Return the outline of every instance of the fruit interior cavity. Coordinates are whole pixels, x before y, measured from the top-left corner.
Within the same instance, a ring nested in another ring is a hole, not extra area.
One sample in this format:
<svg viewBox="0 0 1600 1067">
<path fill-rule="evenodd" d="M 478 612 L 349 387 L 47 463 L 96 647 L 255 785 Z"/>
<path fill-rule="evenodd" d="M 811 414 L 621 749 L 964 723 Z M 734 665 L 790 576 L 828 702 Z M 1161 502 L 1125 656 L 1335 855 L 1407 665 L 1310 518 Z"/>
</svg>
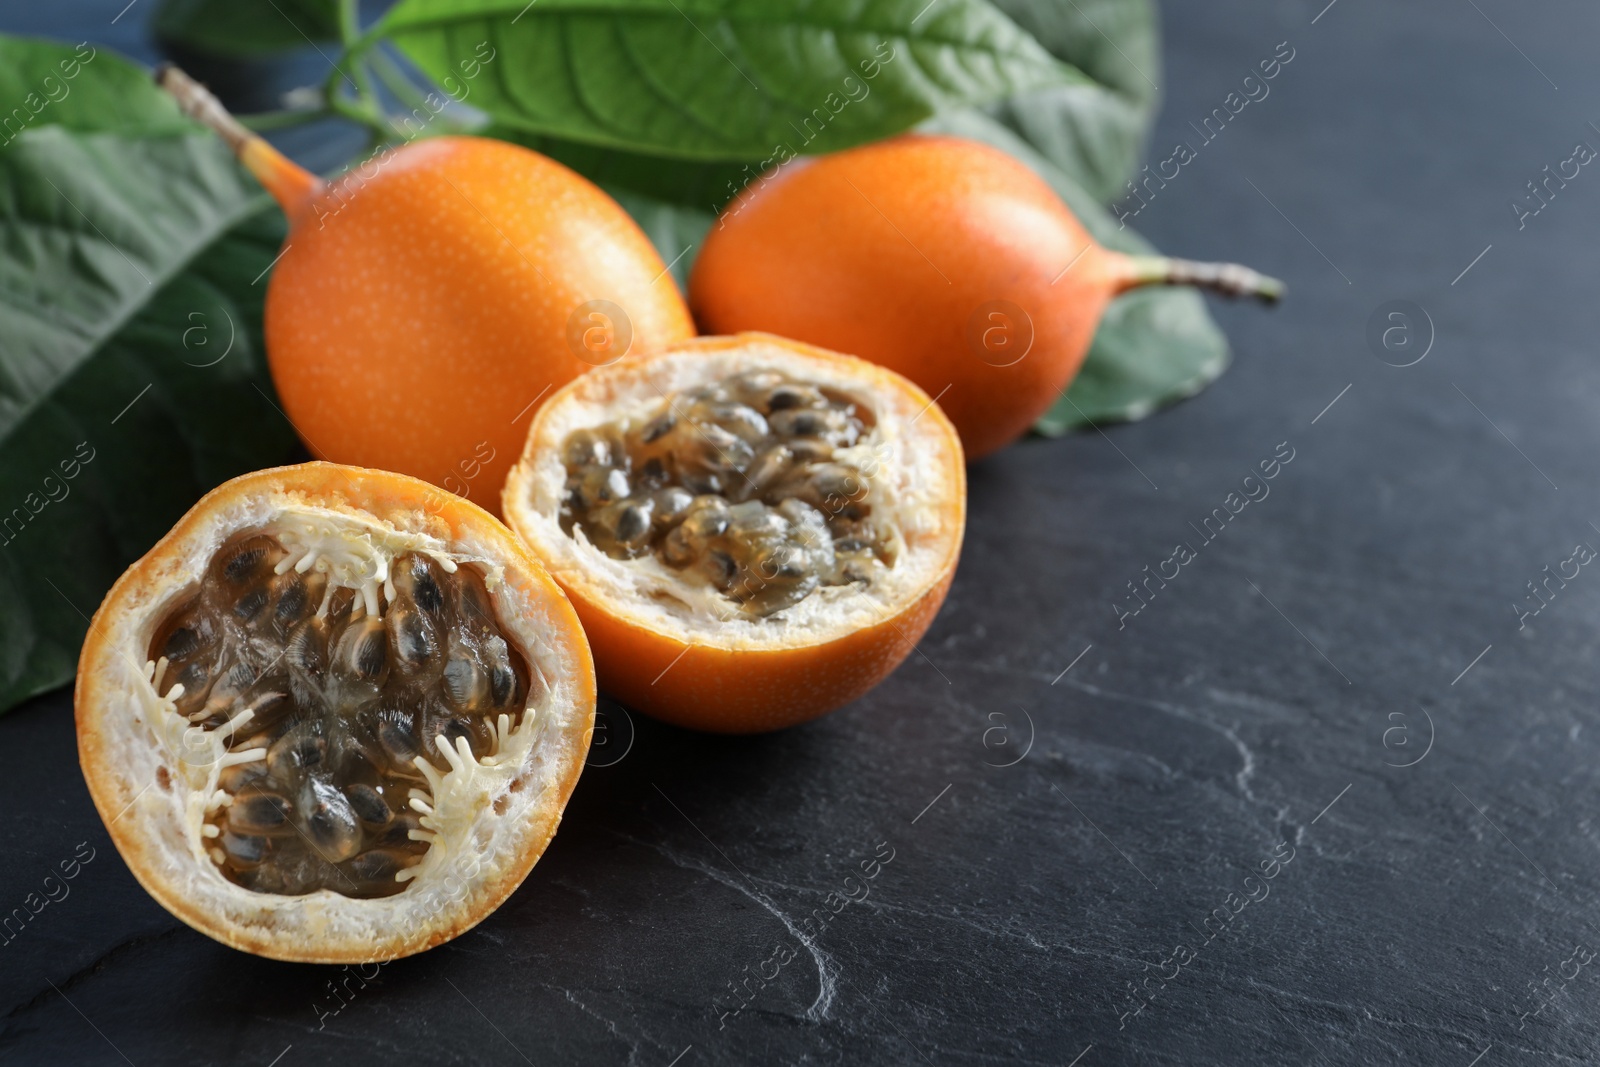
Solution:
<svg viewBox="0 0 1600 1067">
<path fill-rule="evenodd" d="M 305 573 L 270 531 L 235 535 L 212 559 L 197 594 L 170 614 L 156 630 L 149 657 L 157 662 L 156 683 L 190 721 L 206 731 L 233 724 L 226 743 L 230 753 L 261 751 L 264 756 L 224 767 L 218 785 L 224 797 L 202 826 L 211 858 L 226 877 L 251 890 L 297 896 L 323 888 L 358 899 L 398 894 L 431 842 L 417 812 L 430 812 L 431 791 L 416 759 L 434 752 L 438 735 L 452 744 L 463 737 L 478 759 L 496 750 L 496 719 L 516 723 L 532 686 L 543 686 L 497 623 L 481 573 L 465 563 L 451 572 L 421 552 L 395 557 L 378 614 L 369 614 L 366 598 L 349 588 L 331 588 L 327 575 L 314 566 Z"/>
<path fill-rule="evenodd" d="M 734 613 L 756 619 L 794 606 L 822 586 L 869 585 L 881 568 L 894 566 L 899 534 L 868 503 L 869 474 L 842 450 L 855 449 L 877 424 L 872 410 L 856 398 L 767 369 L 736 374 L 713 384 L 667 396 L 646 414 L 572 432 L 563 443 L 567 494 L 560 513 L 561 528 L 570 536 L 576 528 L 607 555 L 622 560 L 651 555 L 688 581 L 709 584 L 727 598 Z"/>
</svg>

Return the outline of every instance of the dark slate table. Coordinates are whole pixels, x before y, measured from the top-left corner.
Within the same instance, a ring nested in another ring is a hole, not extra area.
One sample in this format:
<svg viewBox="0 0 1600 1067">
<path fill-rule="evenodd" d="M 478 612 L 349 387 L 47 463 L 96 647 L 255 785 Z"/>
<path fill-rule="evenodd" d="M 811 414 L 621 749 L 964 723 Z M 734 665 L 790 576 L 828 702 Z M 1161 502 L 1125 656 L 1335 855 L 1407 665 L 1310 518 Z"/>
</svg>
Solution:
<svg viewBox="0 0 1600 1067">
<path fill-rule="evenodd" d="M 1216 387 L 1149 422 L 1014 448 L 973 468 L 969 539 L 948 605 L 913 659 L 872 695 L 822 721 L 775 736 L 719 740 L 615 716 L 551 849 L 513 900 L 468 936 L 371 977 L 241 956 L 180 925 L 140 890 L 110 845 L 77 772 L 68 693 L 46 696 L 0 720 L 0 802 L 7 817 L 0 909 L 11 909 L 80 848 L 94 858 L 0 955 L 0 1061 L 23 1064 L 679 1064 L 1438 1064 L 1579 1063 L 1600 1059 L 1596 675 L 1600 573 L 1572 559 L 1600 543 L 1600 368 L 1595 365 L 1600 172 L 1586 167 L 1521 227 L 1510 200 L 1583 141 L 1600 148 L 1599 11 L 1577 0 L 1520 6 L 1505 0 L 1222 0 L 1169 6 L 1158 159 L 1285 40 L 1295 61 L 1141 213 L 1137 225 L 1173 254 L 1236 258 L 1287 278 L 1291 296 L 1279 310 L 1218 306 L 1238 360 Z M 137 8 L 111 27 L 120 0 L 36 5 L 8 3 L 5 26 L 89 38 L 149 56 Z M 1294 458 L 1209 544 L 1194 529 L 1278 449 Z M 1117 603 L 1184 540 L 1198 556 L 1119 629 Z"/>
</svg>

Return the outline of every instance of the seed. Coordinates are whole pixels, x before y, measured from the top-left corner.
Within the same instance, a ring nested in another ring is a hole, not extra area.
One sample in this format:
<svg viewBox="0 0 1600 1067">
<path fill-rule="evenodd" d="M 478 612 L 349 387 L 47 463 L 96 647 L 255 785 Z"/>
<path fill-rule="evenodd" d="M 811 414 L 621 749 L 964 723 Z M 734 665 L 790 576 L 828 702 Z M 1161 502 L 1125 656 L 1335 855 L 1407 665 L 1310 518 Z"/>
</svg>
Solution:
<svg viewBox="0 0 1600 1067">
<path fill-rule="evenodd" d="M 327 747 L 326 739 L 312 731 L 311 724 L 303 724 L 286 733 L 271 746 L 266 757 L 267 767 L 272 776 L 281 780 L 286 780 L 304 770 L 318 766 L 322 763 Z"/>
<path fill-rule="evenodd" d="M 673 430 L 677 424 L 676 415 L 669 411 L 658 416 L 646 425 L 641 435 L 642 441 L 647 444 L 655 442 Z"/>
<path fill-rule="evenodd" d="M 831 444 L 821 440 L 810 438 L 797 438 L 787 442 L 787 446 L 791 451 L 797 463 L 812 463 L 829 460 L 833 457 L 835 449 Z"/>
<path fill-rule="evenodd" d="M 255 834 L 270 833 L 283 827 L 292 809 L 288 799 L 278 794 L 262 791 L 236 797 L 228 809 L 228 824 L 230 829 L 242 834 Z"/>
<path fill-rule="evenodd" d="M 488 691 L 488 681 L 483 671 L 476 662 L 459 654 L 447 663 L 443 673 L 443 686 L 446 694 L 453 705 L 460 709 L 468 711 L 475 710 L 482 702 Z"/>
<path fill-rule="evenodd" d="M 222 770 L 219 776 L 218 787 L 231 795 L 238 795 L 244 786 L 267 776 L 268 770 L 264 762 L 257 760 L 247 763 L 230 765 Z"/>
<path fill-rule="evenodd" d="M 429 620 L 419 612 L 402 606 L 392 609 L 388 617 L 388 621 L 395 657 L 405 669 L 415 669 L 431 660 L 436 651 L 436 643 Z"/>
<path fill-rule="evenodd" d="M 400 558 L 395 569 L 395 580 L 398 591 L 405 597 L 411 600 L 426 613 L 433 615 L 442 610 L 444 597 L 438 582 L 433 573 L 432 564 L 425 556 L 412 555 Z"/>
<path fill-rule="evenodd" d="M 712 550 L 706 557 L 702 565 L 702 570 L 715 587 L 723 591 L 727 590 L 733 583 L 738 571 L 737 562 L 728 554 L 720 550 Z"/>
<path fill-rule="evenodd" d="M 184 625 L 173 631 L 169 636 L 163 647 L 163 655 L 170 660 L 185 659 L 200 647 L 200 636 L 192 626 Z"/>
<path fill-rule="evenodd" d="M 767 437 L 770 432 L 767 419 L 752 407 L 738 403 L 712 403 L 699 406 L 709 419 L 723 428 L 751 443 L 758 443 Z"/>
<path fill-rule="evenodd" d="M 232 799 L 213 823 L 222 833 L 207 846 L 227 877 L 253 891 L 302 895 L 324 889 L 363 898 L 403 891 L 392 876 L 429 849 L 428 841 L 407 838 L 421 824 L 410 810 L 392 811 L 391 800 L 428 783 L 414 765 L 424 736 L 464 737 L 479 758 L 492 754 L 498 737 L 484 714 L 515 711 L 528 689 L 529 673 L 504 637 L 479 567 L 469 564 L 446 576 L 441 566 L 421 552 L 402 555 L 391 562 L 392 586 L 384 615 L 369 614 L 355 589 L 337 589 L 317 615 L 328 579 L 322 572 L 272 574 L 272 565 L 286 555 L 276 540 L 263 534 L 219 552 L 198 595 L 159 623 L 149 657 L 169 659 L 168 683 L 185 685 L 178 711 L 208 731 L 250 713 L 226 738 L 228 751 L 264 750 L 266 758 L 222 768 L 217 783 Z M 627 533 L 642 524 L 648 534 L 654 504 L 648 494 L 615 509 Z M 625 471 L 605 471 L 606 492 L 628 488 Z M 643 521 L 622 511 L 630 505 L 643 510 Z M 381 876 L 376 884 L 363 883 L 363 872 Z"/>
<path fill-rule="evenodd" d="M 469 739 L 469 744 L 472 735 L 471 720 L 463 717 L 458 717 L 445 720 L 441 724 L 440 734 L 452 748 L 458 739 Z"/>
<path fill-rule="evenodd" d="M 274 719 L 293 708 L 292 702 L 288 700 L 287 694 L 275 691 L 266 691 L 253 696 L 246 707 L 253 713 L 247 728 L 254 732 L 269 727 Z"/>
<path fill-rule="evenodd" d="M 392 721 L 383 722 L 379 728 L 378 735 L 379 744 L 392 763 L 396 765 L 409 766 L 420 751 L 415 735 L 414 724 L 408 720 L 404 722 Z"/>
<path fill-rule="evenodd" d="M 832 528 L 867 520 L 867 477 L 855 466 L 833 460 L 835 450 L 854 446 L 875 422 L 871 409 L 844 392 L 786 378 L 773 370 L 747 371 L 668 397 L 652 418 L 631 429 L 624 423 L 583 432 L 611 435 L 602 465 L 577 432 L 563 444 L 568 464 L 569 498 L 561 513 L 562 528 L 572 534 L 582 525 L 592 544 L 616 559 L 631 559 L 651 550 L 668 567 L 695 574 L 760 616 L 797 603 L 821 584 L 840 582 Z M 621 469 L 636 472 L 627 482 L 639 495 L 616 495 L 611 476 Z M 851 540 L 851 551 L 877 552 L 879 543 L 870 532 Z"/>
<path fill-rule="evenodd" d="M 656 491 L 652 499 L 653 506 L 652 515 L 658 527 L 668 525 L 683 515 L 694 501 L 693 495 L 681 487 L 673 486 Z"/>
<path fill-rule="evenodd" d="M 294 625 L 306 617 L 313 609 L 311 583 L 302 575 L 290 571 L 274 580 L 278 590 L 278 599 L 274 614 L 279 625 L 286 627 Z"/>
<path fill-rule="evenodd" d="M 820 406 L 823 402 L 821 395 L 813 388 L 790 383 L 776 387 L 769 392 L 766 401 L 769 412 L 773 412 L 800 407 Z"/>
<path fill-rule="evenodd" d="M 367 616 L 349 625 L 339 639 L 333 658 L 341 669 L 357 679 L 369 682 L 378 682 L 387 665 L 387 645 L 385 629 L 381 620 L 372 616 Z"/>
<path fill-rule="evenodd" d="M 407 866 L 408 857 L 403 853 L 387 849 L 370 849 L 351 860 L 347 867 L 351 876 L 364 882 L 392 882 L 396 874 Z"/>
<path fill-rule="evenodd" d="M 786 445 L 776 445 L 761 454 L 752 464 L 746 474 L 750 495 L 756 495 L 778 479 L 786 472 L 795 455 Z"/>
<path fill-rule="evenodd" d="M 647 499 L 643 504 L 627 504 L 617 513 L 615 524 L 615 532 L 617 540 L 625 544 L 631 544 L 641 541 L 651 530 L 650 503 Z"/>
<path fill-rule="evenodd" d="M 224 578 L 235 584 L 243 584 L 254 577 L 268 556 L 268 545 L 264 541 L 258 539 L 248 542 L 229 558 L 223 568 Z"/>
<path fill-rule="evenodd" d="M 389 807 L 377 790 L 370 786 L 362 783 L 345 787 L 345 794 L 353 811 L 363 821 L 381 826 L 387 823 L 392 814 Z"/>
<path fill-rule="evenodd" d="M 610 462 L 611 450 L 609 444 L 596 430 L 578 430 L 568 438 L 563 451 L 564 464 L 570 468 L 594 465 L 606 465 Z"/>
<path fill-rule="evenodd" d="M 228 860 L 237 868 L 246 869 L 258 866 L 263 862 L 266 850 L 266 840 L 258 836 L 243 836 L 225 830 L 221 836 L 221 847 Z"/>
<path fill-rule="evenodd" d="M 243 621 L 249 621 L 255 618 L 266 605 L 269 599 L 269 592 L 264 588 L 256 588 L 243 596 L 236 604 L 234 608 L 234 614 Z"/>
<path fill-rule="evenodd" d="M 817 436 L 824 427 L 820 413 L 811 409 L 799 408 L 786 408 L 774 413 L 769 421 L 775 434 L 785 437 L 804 436 Z"/>
<path fill-rule="evenodd" d="M 503 638 L 495 636 L 484 643 L 483 653 L 488 669 L 489 698 L 495 707 L 506 707 L 512 702 L 517 686 L 517 677 L 511 665 L 508 648 Z"/>
<path fill-rule="evenodd" d="M 628 497 L 630 490 L 626 473 L 616 469 L 600 467 L 588 467 L 570 486 L 570 497 L 576 507 L 581 510 L 591 509 Z"/>
<path fill-rule="evenodd" d="M 194 704 L 196 706 L 205 699 L 211 678 L 211 672 L 204 663 L 195 662 L 187 665 L 178 674 L 177 681 L 184 686 L 185 693 L 181 704 L 186 705 Z"/>
<path fill-rule="evenodd" d="M 360 845 L 361 831 L 350 803 L 335 785 L 312 777 L 301 791 L 300 809 L 303 814 L 303 826 L 312 844 L 323 857 L 333 863 L 341 862 L 355 854 Z"/>
<path fill-rule="evenodd" d="M 327 667 L 326 646 L 326 627 L 321 620 L 311 619 L 299 625 L 291 634 L 285 648 L 285 659 L 293 669 L 311 673 L 319 673 Z"/>
<path fill-rule="evenodd" d="M 662 554 L 664 562 L 672 566 L 684 567 L 700 554 L 702 545 L 688 524 L 683 524 L 670 531 L 662 543 Z"/>
</svg>

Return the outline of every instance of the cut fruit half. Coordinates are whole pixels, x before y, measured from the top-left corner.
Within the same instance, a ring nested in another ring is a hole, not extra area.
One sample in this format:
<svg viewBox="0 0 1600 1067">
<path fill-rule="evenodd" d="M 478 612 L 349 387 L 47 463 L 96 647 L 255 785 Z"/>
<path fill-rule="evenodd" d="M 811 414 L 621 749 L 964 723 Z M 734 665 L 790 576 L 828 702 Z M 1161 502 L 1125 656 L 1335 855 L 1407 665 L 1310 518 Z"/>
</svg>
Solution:
<svg viewBox="0 0 1600 1067">
<path fill-rule="evenodd" d="M 532 423 L 525 451 L 506 484 L 503 513 L 572 598 L 589 636 L 603 689 L 632 707 L 691 729 L 743 733 L 777 729 L 821 715 L 865 693 L 904 660 L 931 622 L 950 585 L 963 536 L 966 492 L 962 452 L 954 430 L 934 401 L 900 375 L 866 362 L 768 334 L 692 340 L 653 356 L 626 359 L 573 381 L 550 398 Z"/>
<path fill-rule="evenodd" d="M 573 607 L 523 545 L 484 510 L 411 477 L 323 462 L 246 474 L 212 491 L 114 585 L 90 626 L 77 674 L 76 713 L 81 764 L 95 804 L 120 852 L 142 885 L 175 916 L 227 945 L 277 959 L 337 963 L 383 960 L 415 953 L 459 935 L 489 914 L 520 884 L 550 841 L 585 759 L 596 704 L 592 660 Z"/>
</svg>

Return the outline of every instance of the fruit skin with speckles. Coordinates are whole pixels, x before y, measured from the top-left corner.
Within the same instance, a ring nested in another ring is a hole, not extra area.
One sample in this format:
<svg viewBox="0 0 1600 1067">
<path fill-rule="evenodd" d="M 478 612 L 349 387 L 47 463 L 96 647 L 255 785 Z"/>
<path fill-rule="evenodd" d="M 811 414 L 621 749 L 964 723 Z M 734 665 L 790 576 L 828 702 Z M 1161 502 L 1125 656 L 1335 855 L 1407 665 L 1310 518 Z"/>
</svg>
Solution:
<svg viewBox="0 0 1600 1067">
<path fill-rule="evenodd" d="M 525 435 L 530 404 L 616 353 L 584 349 L 583 331 L 593 331 L 588 343 L 604 346 L 606 323 L 583 316 L 578 338 L 569 341 L 569 324 L 582 304 L 602 299 L 622 308 L 630 323 L 610 328 L 631 333 L 630 351 L 647 350 L 691 336 L 694 328 L 673 280 L 643 232 L 605 192 L 560 164 L 522 147 L 482 138 L 443 137 L 402 147 L 373 165 L 370 180 L 358 168 L 317 192 L 296 219 L 267 291 L 265 333 L 272 376 L 288 417 L 313 451 L 330 459 L 413 474 L 496 508 L 496 495 Z"/>
<path fill-rule="evenodd" d="M 271 374 L 286 415 L 309 449 L 321 459 L 411 474 L 498 510 L 500 488 L 519 451 L 536 404 L 573 377 L 625 354 L 649 351 L 694 336 L 694 326 L 675 282 L 645 233 L 611 197 L 569 168 L 526 148 L 487 138 L 451 136 L 412 142 L 380 155 L 327 182 L 297 166 L 231 118 L 210 93 L 172 66 L 156 74 L 184 111 L 217 132 L 283 207 L 291 228 L 266 290 L 265 335 Z"/>
<path fill-rule="evenodd" d="M 957 137 L 910 134 L 821 157 L 793 161 L 753 182 L 727 207 L 703 244 L 690 279 L 690 302 L 701 328 L 708 333 L 771 332 L 867 359 L 896 370 L 935 396 L 959 432 L 968 459 L 986 456 L 1021 436 L 1060 396 L 1080 368 L 1107 304 L 1120 292 L 1147 284 L 1198 284 L 1227 293 L 1276 299 L 1282 284 L 1238 265 L 1192 263 L 1160 257 L 1130 257 L 1098 246 L 1051 188 L 1021 162 L 987 145 Z"/>
</svg>

